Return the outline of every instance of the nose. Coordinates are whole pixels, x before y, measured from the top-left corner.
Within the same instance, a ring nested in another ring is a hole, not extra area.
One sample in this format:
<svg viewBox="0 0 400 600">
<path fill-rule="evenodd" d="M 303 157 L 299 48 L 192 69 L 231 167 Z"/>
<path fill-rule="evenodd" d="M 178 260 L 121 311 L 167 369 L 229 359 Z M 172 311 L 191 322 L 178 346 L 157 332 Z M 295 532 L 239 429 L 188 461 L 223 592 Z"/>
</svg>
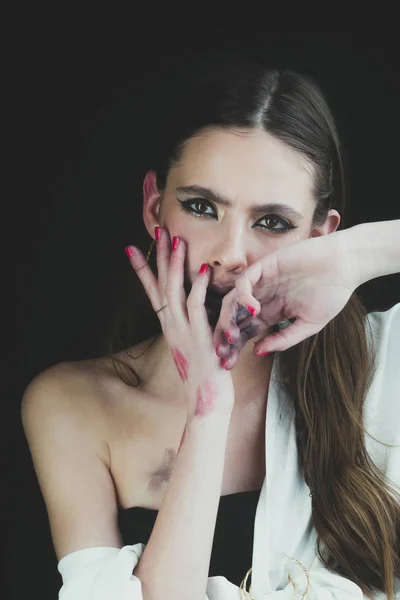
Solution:
<svg viewBox="0 0 400 600">
<path fill-rule="evenodd" d="M 219 230 L 217 239 L 212 247 L 209 257 L 209 262 L 210 266 L 221 270 L 233 272 L 238 274 L 247 268 L 247 254 L 244 236 L 242 232 L 237 228 L 231 227 L 224 232 Z"/>
</svg>

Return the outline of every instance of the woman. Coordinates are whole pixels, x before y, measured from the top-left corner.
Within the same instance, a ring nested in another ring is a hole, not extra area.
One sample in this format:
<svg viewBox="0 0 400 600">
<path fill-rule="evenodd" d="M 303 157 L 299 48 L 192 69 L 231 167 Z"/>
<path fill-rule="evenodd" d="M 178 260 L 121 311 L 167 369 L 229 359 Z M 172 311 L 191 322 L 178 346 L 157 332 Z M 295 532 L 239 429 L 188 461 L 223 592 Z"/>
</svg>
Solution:
<svg viewBox="0 0 400 600">
<path fill-rule="evenodd" d="M 161 146 L 160 158 L 145 177 L 143 211 L 145 228 L 156 241 L 157 276 L 139 249 L 130 245 L 126 251 L 151 303 L 160 326 L 158 334 L 100 360 L 60 364 L 38 375 L 25 391 L 22 410 L 23 423 L 46 504 L 63 583 L 60 599 L 239 598 L 251 573 L 251 597 L 271 599 L 292 598 L 337 599 L 394 597 L 399 576 L 400 503 L 395 486 L 399 485 L 400 410 L 395 385 L 400 383 L 394 357 L 399 353 L 400 304 L 383 313 L 367 314 L 354 292 L 361 283 L 375 277 L 399 271 L 399 221 L 363 224 L 346 230 L 343 225 L 344 195 L 342 160 L 333 118 L 318 87 L 309 79 L 291 72 L 267 71 L 260 63 L 239 63 L 210 74 L 181 103 Z M 231 548 L 227 546 L 228 529 L 217 547 L 218 523 L 232 504 L 248 529 L 254 530 L 254 541 L 234 524 Z M 152 511 L 155 522 L 148 541 L 129 533 L 134 513 L 137 523 Z M 137 386 L 126 380 L 126 370 L 135 373 Z M 222 551 L 226 560 L 216 567 Z"/>
</svg>

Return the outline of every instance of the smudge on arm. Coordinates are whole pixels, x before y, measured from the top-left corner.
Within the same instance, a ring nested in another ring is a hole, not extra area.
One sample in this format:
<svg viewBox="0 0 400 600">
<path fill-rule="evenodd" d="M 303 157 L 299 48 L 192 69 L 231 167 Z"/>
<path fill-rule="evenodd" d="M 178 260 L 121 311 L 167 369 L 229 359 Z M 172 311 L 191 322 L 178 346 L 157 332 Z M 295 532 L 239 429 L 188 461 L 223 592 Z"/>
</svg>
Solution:
<svg viewBox="0 0 400 600">
<path fill-rule="evenodd" d="M 189 365 L 188 361 L 182 353 L 177 349 L 172 349 L 172 352 L 175 363 L 178 370 L 179 375 L 182 381 L 187 381 L 188 375 L 187 377 Z"/>
<path fill-rule="evenodd" d="M 211 413 L 214 409 L 216 404 L 216 394 L 215 389 L 211 383 L 207 380 L 205 380 L 203 386 L 198 386 L 196 396 L 196 407 L 194 415 L 197 416 L 202 417 L 206 416 Z"/>
</svg>

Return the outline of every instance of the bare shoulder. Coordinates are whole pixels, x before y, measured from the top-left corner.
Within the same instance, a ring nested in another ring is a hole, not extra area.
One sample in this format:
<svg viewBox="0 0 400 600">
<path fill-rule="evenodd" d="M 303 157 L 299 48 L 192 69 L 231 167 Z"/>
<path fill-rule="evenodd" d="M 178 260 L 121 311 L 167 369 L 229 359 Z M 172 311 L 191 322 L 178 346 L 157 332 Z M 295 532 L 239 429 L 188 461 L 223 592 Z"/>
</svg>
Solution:
<svg viewBox="0 0 400 600">
<path fill-rule="evenodd" d="M 31 430 L 40 433 L 50 422 L 67 431 L 80 423 L 86 439 L 90 438 L 92 445 L 110 469 L 111 467 L 110 447 L 122 424 L 129 429 L 130 438 L 135 440 L 135 429 L 140 433 L 143 416 L 141 410 L 143 393 L 141 389 L 126 385 L 117 374 L 111 360 L 107 356 L 102 358 L 58 363 L 42 371 L 30 382 L 23 395 L 21 409 L 22 422 L 26 432 Z M 77 442 L 75 435 L 71 441 Z"/>
<path fill-rule="evenodd" d="M 25 430 L 35 428 L 36 422 L 40 423 L 43 429 L 50 422 L 58 421 L 60 427 L 68 428 L 78 421 L 85 424 L 85 434 L 96 440 L 96 446 L 104 456 L 105 461 L 109 462 L 105 442 L 107 438 L 107 423 L 101 408 L 102 403 L 98 393 L 96 393 L 96 379 L 93 373 L 94 366 L 91 361 L 75 361 L 58 363 L 42 371 L 30 382 L 23 395 L 21 409 L 22 422 Z"/>
</svg>

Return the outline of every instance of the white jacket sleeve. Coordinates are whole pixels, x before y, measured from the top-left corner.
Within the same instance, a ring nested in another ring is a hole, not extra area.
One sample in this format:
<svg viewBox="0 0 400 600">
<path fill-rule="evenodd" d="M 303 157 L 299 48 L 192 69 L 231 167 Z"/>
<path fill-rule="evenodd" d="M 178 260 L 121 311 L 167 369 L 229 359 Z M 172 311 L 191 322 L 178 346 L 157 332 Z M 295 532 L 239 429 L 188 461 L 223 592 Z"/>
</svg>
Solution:
<svg viewBox="0 0 400 600">
<path fill-rule="evenodd" d="M 58 570 L 62 577 L 63 583 L 58 596 L 59 600 L 142 600 L 142 589 L 140 579 L 132 574 L 145 548 L 145 544 L 138 543 L 134 545 L 127 545 L 121 548 L 109 547 L 97 547 L 87 548 L 70 553 L 61 559 L 58 564 Z M 238 587 L 222 576 L 208 577 L 207 592 L 203 600 L 237 600 L 239 593 Z"/>
<path fill-rule="evenodd" d="M 144 550 L 144 545 L 139 543 L 134 545 L 127 545 L 122 548 L 108 547 L 99 547 L 87 548 L 70 553 L 61 559 L 58 564 L 58 570 L 62 577 L 63 583 L 58 596 L 60 600 L 142 600 L 142 590 L 140 580 L 132 574 Z"/>
</svg>

